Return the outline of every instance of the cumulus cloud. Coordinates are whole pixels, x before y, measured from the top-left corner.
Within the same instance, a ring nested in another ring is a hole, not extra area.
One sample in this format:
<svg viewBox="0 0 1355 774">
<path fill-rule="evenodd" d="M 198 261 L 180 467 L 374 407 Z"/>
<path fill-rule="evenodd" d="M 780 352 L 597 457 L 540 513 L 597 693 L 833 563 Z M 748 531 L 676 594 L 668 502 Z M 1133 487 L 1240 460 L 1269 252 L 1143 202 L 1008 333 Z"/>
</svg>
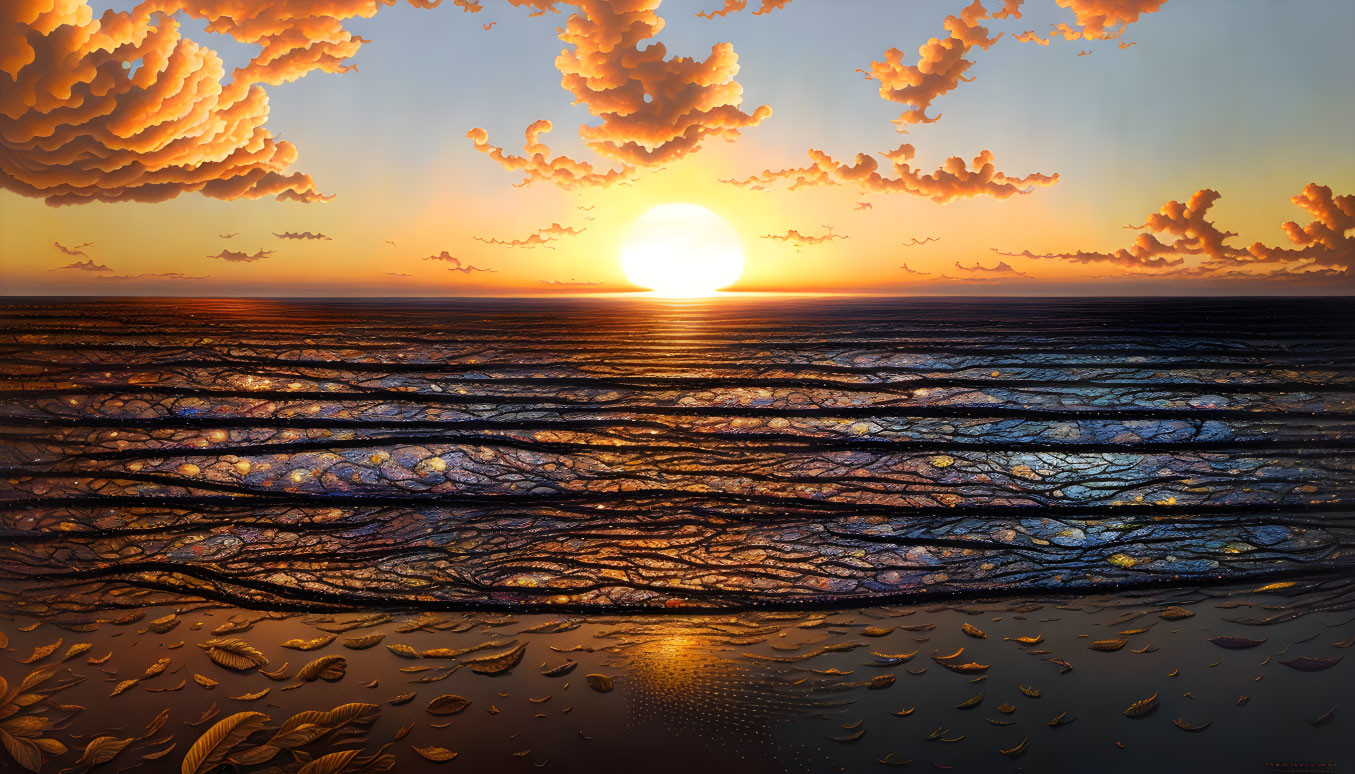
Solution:
<svg viewBox="0 0 1355 774">
<path fill-rule="evenodd" d="M 483 272 L 496 273 L 496 270 L 492 270 L 473 266 L 468 264 L 463 264 L 460 259 L 451 255 L 445 250 L 439 254 L 427 257 L 423 260 L 428 260 L 445 262 L 451 264 L 448 268 L 449 271 L 455 271 L 469 274 L 473 272 Z"/>
<path fill-rule="evenodd" d="M 558 223 L 553 223 L 548 228 L 540 229 L 523 239 L 505 240 L 476 236 L 472 238 L 485 243 L 505 246 L 527 248 L 544 247 L 555 249 L 549 244 L 562 237 L 576 235 L 583 232 L 586 228 L 565 227 Z"/>
<path fill-rule="evenodd" d="M 240 251 L 223 250 L 216 255 L 206 256 L 209 258 L 224 260 L 230 262 L 254 262 L 267 257 L 273 253 L 273 251 L 267 251 L 262 249 L 253 254 Z"/>
<path fill-rule="evenodd" d="M 78 270 L 96 272 L 112 272 L 111 268 L 105 265 L 100 264 L 96 264 L 91 260 L 76 262 L 51 270 Z"/>
<path fill-rule="evenodd" d="M 489 143 L 487 131 L 475 127 L 467 135 L 478 148 L 506 168 L 525 173 L 523 184 L 544 180 L 567 188 L 609 184 L 630 175 L 634 167 L 657 167 L 696 151 L 710 138 L 734 139 L 742 129 L 756 125 L 772 114 L 765 104 L 748 113 L 742 112 L 742 86 L 733 79 L 738 69 L 738 57 L 729 43 L 715 44 L 706 60 L 668 55 L 664 44 L 651 42 L 665 24 L 656 12 L 661 0 L 570 0 L 579 12 L 571 14 L 557 33 L 568 48 L 555 59 L 562 85 L 601 122 L 580 126 L 579 135 L 594 152 L 622 165 L 621 169 L 597 174 L 589 164 L 562 156 L 553 158 L 539 137 L 552 127 L 548 121 L 537 121 L 528 128 L 524 157 L 512 155 Z M 514 5 L 534 8 L 538 13 L 557 12 L 560 0 L 510 0 Z"/>
<path fill-rule="evenodd" d="M 1241 257 L 1245 251 L 1226 245 L 1227 240 L 1237 234 L 1219 230 L 1208 217 L 1208 211 L 1221 195 L 1210 188 L 1197 191 L 1185 204 L 1172 199 L 1156 213 L 1149 215 L 1143 228 L 1148 230 L 1139 235 L 1129 247 L 1109 252 L 1078 251 L 1074 252 L 1036 254 L 1026 250 L 1016 253 L 997 251 L 999 255 L 1041 259 L 1056 259 L 1077 263 L 1104 263 L 1143 269 L 1161 269 L 1183 264 L 1186 256 L 1202 255 L 1215 260 Z M 1168 244 L 1157 237 L 1158 233 L 1177 237 Z"/>
<path fill-rule="evenodd" d="M 1054 33 L 1068 40 L 1106 40 L 1119 38 L 1128 26 L 1138 21 L 1141 16 L 1156 12 L 1167 0 L 1057 0 L 1058 5 L 1074 12 L 1075 24 L 1062 23 L 1051 26 Z"/>
<path fill-rule="evenodd" d="M 1355 235 L 1348 233 L 1355 229 L 1355 195 L 1334 196 L 1330 187 L 1310 182 L 1303 191 L 1291 198 L 1292 203 L 1309 213 L 1313 220 L 1301 227 L 1296 221 L 1288 221 L 1281 225 L 1284 232 L 1297 247 L 1293 249 L 1267 246 L 1256 241 L 1247 248 L 1252 260 L 1267 263 L 1277 262 L 1306 264 L 1348 271 L 1355 263 Z"/>
<path fill-rule="evenodd" d="M 902 131 L 906 125 L 935 122 L 941 116 L 927 117 L 926 112 L 936 98 L 955 89 L 961 81 L 973 80 L 965 75 L 974 62 L 964 57 L 975 47 L 985 50 L 997 42 L 1001 35 L 989 36 L 987 28 L 979 25 L 979 21 L 993 17 L 980 0 L 975 0 L 958 15 L 947 16 L 943 24 L 950 36 L 943 38 L 932 38 L 918 49 L 917 64 L 904 64 L 905 52 L 895 47 L 885 52 L 884 60 L 870 63 L 869 76 L 879 82 L 879 96 L 889 101 L 904 104 L 908 108 L 894 122 Z M 1009 3 L 999 15 L 1019 15 L 1020 0 Z"/>
<path fill-rule="evenodd" d="M 327 199 L 307 174 L 285 171 L 297 158 L 297 149 L 267 131 L 268 97 L 263 87 L 292 81 L 316 70 L 341 74 L 364 40 L 343 28 L 344 20 L 370 16 L 393 0 L 293 0 L 284 3 L 243 0 L 145 0 L 126 11 L 107 10 L 97 18 L 84 0 L 11 0 L 0 5 L 0 188 L 44 200 L 52 206 L 98 201 L 160 202 L 190 191 L 218 199 L 259 198 L 313 202 Z M 259 48 L 253 60 L 228 75 L 218 53 L 181 36 L 175 14 L 206 21 L 208 30 Z M 408 0 L 415 7 L 433 7 L 439 0 Z"/>
<path fill-rule="evenodd" d="M 90 257 L 81 249 L 94 244 L 91 242 L 83 243 L 69 248 L 64 246 L 58 242 L 53 242 L 54 246 L 63 254 L 74 257 Z"/>
<path fill-rule="evenodd" d="M 747 0 L 724 0 L 724 6 L 717 10 L 695 12 L 697 16 L 708 19 L 724 16 L 728 14 L 743 11 L 747 6 Z M 758 10 L 754 11 L 752 15 L 764 15 L 783 8 L 792 0 L 761 0 L 761 4 Z"/>
<path fill-rule="evenodd" d="M 816 236 L 803 234 L 793 228 L 784 234 L 772 234 L 762 235 L 762 238 L 779 241 L 785 241 L 793 243 L 797 246 L 816 245 L 840 239 L 845 239 L 849 237 L 832 233 L 832 229 L 825 226 L 826 234 Z"/>
<path fill-rule="evenodd" d="M 300 240 L 323 240 L 330 241 L 332 238 L 322 233 L 312 233 L 308 231 L 306 232 L 296 232 L 272 233 L 275 237 L 283 239 Z"/>
<path fill-rule="evenodd" d="M 1109 264 L 1125 269 L 1128 274 L 1233 279 L 1349 277 L 1355 256 L 1355 195 L 1335 195 L 1328 186 L 1310 183 L 1290 200 L 1313 218 L 1305 226 L 1289 220 L 1281 226 L 1295 248 L 1270 246 L 1258 241 L 1244 248 L 1228 244 L 1238 234 L 1220 229 L 1208 217 L 1208 211 L 1221 195 L 1212 189 L 1200 189 L 1184 204 L 1173 199 L 1147 218 L 1133 244 L 1111 252 L 1080 251 L 1045 253 L 994 251 L 1001 255 L 1040 259 L 1052 259 L 1081 264 Z M 1165 242 L 1158 235 L 1175 237 Z"/>
<path fill-rule="evenodd" d="M 878 160 L 866 154 L 857 154 L 853 165 L 840 163 L 823 151 L 812 149 L 808 152 L 812 162 L 809 166 L 763 172 L 745 179 L 728 181 L 744 187 L 769 184 L 778 181 L 790 181 L 789 190 L 826 185 L 854 185 L 866 191 L 885 193 L 906 193 L 930 198 L 941 204 L 956 199 L 986 195 L 1001 199 L 1032 192 L 1035 188 L 1055 184 L 1060 176 L 1034 173 L 1018 178 L 1011 177 L 996 169 L 991 151 L 982 151 L 969 165 L 960 157 L 950 157 L 941 168 L 928 174 L 913 168 L 910 163 L 915 154 L 914 146 L 905 143 L 895 150 L 879 154 L 890 161 L 895 174 L 891 177 L 880 173 Z"/>
<path fill-rule="evenodd" d="M 1015 39 L 1020 42 L 1032 42 L 1041 46 L 1049 46 L 1052 41 L 1048 38 L 1041 38 L 1035 31 L 1031 30 L 1014 35 Z"/>
</svg>

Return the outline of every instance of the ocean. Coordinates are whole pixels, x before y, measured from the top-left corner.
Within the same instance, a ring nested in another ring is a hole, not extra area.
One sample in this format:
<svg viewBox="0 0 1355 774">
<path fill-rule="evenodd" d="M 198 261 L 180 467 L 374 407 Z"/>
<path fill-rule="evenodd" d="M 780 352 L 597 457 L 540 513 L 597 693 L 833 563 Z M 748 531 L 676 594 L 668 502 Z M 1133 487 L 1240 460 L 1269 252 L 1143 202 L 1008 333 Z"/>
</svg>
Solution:
<svg viewBox="0 0 1355 774">
<path fill-rule="evenodd" d="M 58 703 L 87 707 L 40 730 L 70 748 L 53 765 L 73 765 L 89 737 L 133 738 L 165 708 L 171 722 L 121 748 L 117 764 L 175 768 L 207 729 L 246 710 L 267 716 L 219 757 L 242 771 L 297 770 L 324 752 L 360 749 L 339 771 L 436 768 L 417 748 L 446 747 L 462 769 L 801 772 L 953 768 L 957 771 L 1136 771 L 1164 760 L 1232 770 L 1336 771 L 1355 763 L 1348 744 L 1351 665 L 1341 661 L 1355 634 L 1355 323 L 1350 299 L 719 298 L 693 301 L 634 299 L 341 300 L 9 299 L 0 304 L 0 467 L 0 611 L 13 662 L 0 671 L 11 686 L 48 664 Z M 265 758 L 269 730 L 296 713 L 353 704 L 376 707 L 318 737 Z M 452 716 L 430 714 L 439 694 L 470 700 Z M 224 640 L 245 644 L 243 670 L 223 665 Z"/>
</svg>

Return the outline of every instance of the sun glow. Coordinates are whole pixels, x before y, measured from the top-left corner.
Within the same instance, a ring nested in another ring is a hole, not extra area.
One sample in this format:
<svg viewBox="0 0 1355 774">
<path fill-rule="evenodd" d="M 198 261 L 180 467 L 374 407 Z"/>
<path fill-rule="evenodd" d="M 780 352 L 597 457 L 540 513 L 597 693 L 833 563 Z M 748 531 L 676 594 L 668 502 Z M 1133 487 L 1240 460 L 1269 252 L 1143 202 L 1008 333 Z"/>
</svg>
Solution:
<svg viewBox="0 0 1355 774">
<path fill-rule="evenodd" d="M 626 276 L 635 285 L 653 289 L 658 296 L 676 298 L 704 297 L 736 282 L 744 271 L 744 254 L 737 233 L 725 219 L 707 208 L 687 203 L 657 205 L 636 220 L 627 235 L 621 251 L 621 265 Z"/>
</svg>

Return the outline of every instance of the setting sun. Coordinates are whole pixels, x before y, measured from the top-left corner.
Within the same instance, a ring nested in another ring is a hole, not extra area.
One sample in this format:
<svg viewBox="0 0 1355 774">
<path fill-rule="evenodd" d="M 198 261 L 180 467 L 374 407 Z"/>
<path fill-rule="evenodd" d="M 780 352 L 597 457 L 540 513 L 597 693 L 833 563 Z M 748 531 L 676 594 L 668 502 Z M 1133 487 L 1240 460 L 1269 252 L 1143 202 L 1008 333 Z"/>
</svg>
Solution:
<svg viewBox="0 0 1355 774">
<path fill-rule="evenodd" d="M 685 203 L 657 205 L 637 219 L 630 228 L 621 251 L 622 270 L 632 283 L 653 290 L 660 296 L 677 298 L 706 296 L 737 281 L 744 270 L 744 254 L 738 235 L 729 223 L 718 214 L 702 206 Z"/>
</svg>

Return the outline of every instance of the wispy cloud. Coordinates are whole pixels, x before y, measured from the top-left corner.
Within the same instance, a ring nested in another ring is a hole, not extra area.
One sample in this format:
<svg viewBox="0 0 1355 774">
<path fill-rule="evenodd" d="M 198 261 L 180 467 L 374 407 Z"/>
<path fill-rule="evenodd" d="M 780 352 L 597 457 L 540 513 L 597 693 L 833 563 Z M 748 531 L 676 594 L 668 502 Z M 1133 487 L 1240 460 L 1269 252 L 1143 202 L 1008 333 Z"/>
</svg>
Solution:
<svg viewBox="0 0 1355 774">
<path fill-rule="evenodd" d="M 709 19 L 726 16 L 727 14 L 739 12 L 746 9 L 749 0 L 724 0 L 723 6 L 717 10 L 696 12 L 695 15 L 699 17 Z M 758 10 L 754 11 L 752 15 L 764 15 L 783 8 L 791 2 L 791 0 L 762 0 Z"/>
<path fill-rule="evenodd" d="M 69 248 L 64 246 L 58 242 L 53 242 L 54 246 L 63 254 L 74 257 L 90 257 L 81 249 L 92 245 L 92 242 L 83 243 Z"/>
<path fill-rule="evenodd" d="M 541 284 L 550 286 L 561 287 L 594 287 L 606 284 L 602 282 L 590 282 L 571 279 L 566 281 L 556 280 L 541 280 Z"/>
<path fill-rule="evenodd" d="M 467 264 L 463 264 L 461 260 L 444 250 L 440 254 L 427 257 L 423 260 L 428 260 L 444 262 L 452 265 L 446 267 L 450 271 L 455 271 L 469 274 L 473 272 L 485 272 L 494 273 L 497 271 L 483 268 Z"/>
<path fill-rule="evenodd" d="M 1000 262 L 994 266 L 988 267 L 976 262 L 974 266 L 965 266 L 957 261 L 954 265 L 957 270 L 979 276 L 998 277 L 1008 277 L 1013 278 L 1030 276 L 1015 269 L 1005 262 Z"/>
<path fill-rule="evenodd" d="M 81 262 L 76 262 L 60 267 L 51 270 L 53 271 L 62 270 L 77 270 L 95 272 L 112 272 L 111 268 L 105 265 L 94 263 L 92 259 Z"/>
<path fill-rule="evenodd" d="M 100 276 L 99 279 L 118 280 L 148 279 L 167 280 L 200 280 L 209 278 L 212 275 L 189 275 L 178 272 L 166 272 L 162 273 L 145 273 L 130 275 L 122 275 Z"/>
<path fill-rule="evenodd" d="M 286 232 L 280 233 L 274 232 L 273 235 L 278 238 L 293 240 L 331 240 L 332 238 L 322 233 L 312 233 L 307 231 L 305 232 Z"/>
<path fill-rule="evenodd" d="M 826 233 L 819 235 L 806 235 L 793 228 L 784 234 L 763 234 L 761 238 L 779 241 L 793 242 L 796 246 L 817 245 L 841 239 L 847 239 L 847 236 L 832 233 L 832 228 L 825 227 Z"/>
<path fill-rule="evenodd" d="M 239 251 L 223 250 L 219 254 L 207 256 L 209 258 L 224 260 L 230 262 L 253 262 L 261 260 L 271 255 L 275 251 L 263 250 L 261 249 L 255 253 L 251 254 Z"/>
<path fill-rule="evenodd" d="M 881 174 L 879 162 L 872 156 L 858 153 L 853 164 L 840 163 L 823 151 L 813 149 L 809 151 L 811 162 L 808 166 L 763 172 L 745 179 L 729 181 L 743 187 L 771 184 L 778 181 L 790 181 L 789 191 L 819 186 L 853 185 L 868 191 L 880 193 L 903 193 L 930 198 L 939 203 L 985 195 L 1000 199 L 1033 192 L 1036 188 L 1056 184 L 1059 174 L 1032 173 L 1023 177 L 1011 177 L 996 169 L 991 151 L 984 150 L 968 164 L 961 157 L 950 157 L 940 169 L 926 173 L 909 164 L 915 155 L 915 146 L 904 144 L 893 150 L 879 154 L 890 162 L 894 175 Z"/>
<path fill-rule="evenodd" d="M 475 236 L 475 240 L 489 244 L 504 246 L 526 248 L 546 247 L 548 249 L 555 249 L 549 244 L 563 237 L 575 235 L 584 232 L 586 228 L 565 227 L 558 223 L 552 223 L 549 227 L 540 229 L 526 237 L 521 239 L 505 240 Z"/>
</svg>

